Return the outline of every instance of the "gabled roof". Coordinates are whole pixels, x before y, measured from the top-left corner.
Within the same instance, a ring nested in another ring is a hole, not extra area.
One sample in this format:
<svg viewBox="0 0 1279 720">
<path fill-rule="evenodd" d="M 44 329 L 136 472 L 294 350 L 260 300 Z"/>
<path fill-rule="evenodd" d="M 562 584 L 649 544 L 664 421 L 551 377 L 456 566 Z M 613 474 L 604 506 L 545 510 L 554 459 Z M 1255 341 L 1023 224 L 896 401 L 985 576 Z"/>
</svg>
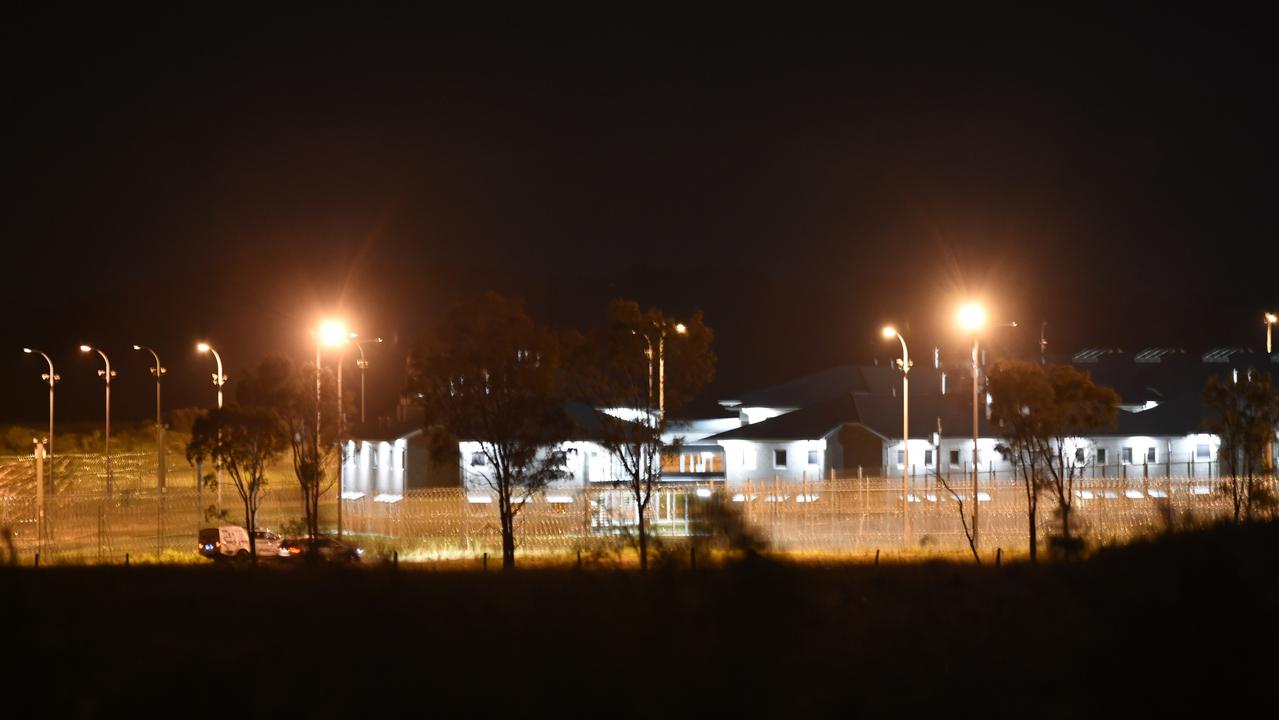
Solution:
<svg viewBox="0 0 1279 720">
<path fill-rule="evenodd" d="M 822 438 L 845 424 L 859 424 L 886 438 L 900 437 L 902 429 L 902 399 L 883 395 L 846 393 L 828 400 L 766 420 L 708 437 L 705 441 L 734 440 L 786 441 Z M 972 413 L 970 396 L 962 392 L 943 396 L 935 394 L 912 395 L 910 405 L 910 437 L 928 439 L 936 432 L 939 418 L 944 436 L 965 436 L 971 434 Z M 989 438 L 991 430 L 983 409 L 979 413 L 979 434 Z"/>
<path fill-rule="evenodd" d="M 890 396 L 901 387 L 901 374 L 896 368 L 889 366 L 870 366 L 840 365 L 775 385 L 741 394 L 732 399 L 721 400 L 720 404 L 726 407 L 762 407 L 801 408 L 820 403 L 838 396 L 852 394 L 869 394 Z M 931 392 L 938 384 L 936 372 L 920 372 L 920 365 L 911 375 L 912 384 Z"/>
</svg>

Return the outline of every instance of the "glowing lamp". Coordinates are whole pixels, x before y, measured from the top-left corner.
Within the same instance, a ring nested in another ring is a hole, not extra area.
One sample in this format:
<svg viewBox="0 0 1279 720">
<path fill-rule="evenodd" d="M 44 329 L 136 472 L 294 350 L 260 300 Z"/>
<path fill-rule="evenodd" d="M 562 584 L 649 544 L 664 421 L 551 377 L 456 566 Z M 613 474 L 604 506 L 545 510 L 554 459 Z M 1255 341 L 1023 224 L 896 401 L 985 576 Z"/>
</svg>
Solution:
<svg viewBox="0 0 1279 720">
<path fill-rule="evenodd" d="M 882 330 L 882 336 L 887 339 L 895 337 L 897 334 L 897 332 L 893 326 L 885 326 Z"/>
<path fill-rule="evenodd" d="M 986 319 L 986 314 L 984 310 L 981 306 L 974 303 L 969 303 L 960 308 L 958 315 L 959 324 L 963 329 L 974 332 L 980 329 L 984 326 Z"/>
<path fill-rule="evenodd" d="M 209 343 L 202 342 L 197 344 L 197 350 L 202 353 L 208 352 L 210 349 Z"/>
<path fill-rule="evenodd" d="M 92 347 L 86 344 L 80 344 L 79 348 L 81 352 L 90 352 L 92 349 Z"/>
<path fill-rule="evenodd" d="M 679 334 L 687 334 L 687 326 L 682 323 L 677 323 L 674 327 L 675 332 Z"/>
<path fill-rule="evenodd" d="M 320 327 L 318 334 L 319 339 L 322 344 L 330 346 L 336 346 L 347 342 L 352 335 L 348 331 L 346 326 L 343 322 L 334 320 L 324 321 Z"/>
</svg>

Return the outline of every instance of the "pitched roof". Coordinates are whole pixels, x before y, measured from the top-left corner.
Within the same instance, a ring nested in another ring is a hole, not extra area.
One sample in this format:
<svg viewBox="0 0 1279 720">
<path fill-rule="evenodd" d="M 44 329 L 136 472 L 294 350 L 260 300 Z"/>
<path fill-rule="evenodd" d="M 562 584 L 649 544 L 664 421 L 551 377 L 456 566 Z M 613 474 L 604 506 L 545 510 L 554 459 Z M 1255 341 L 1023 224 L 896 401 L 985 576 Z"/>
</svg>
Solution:
<svg viewBox="0 0 1279 720">
<path fill-rule="evenodd" d="M 749 407 L 782 407 L 803 408 L 846 394 L 870 394 L 890 396 L 901 384 L 901 375 L 896 368 L 888 366 L 867 366 L 841 365 L 807 375 L 775 385 L 741 394 L 732 399 L 721 400 L 721 405 Z M 938 384 L 937 373 L 932 372 L 926 373 L 916 372 L 911 374 L 912 385 L 917 384 L 927 392 L 935 391 Z"/>
<path fill-rule="evenodd" d="M 730 440 L 766 440 L 777 441 L 817 439 L 846 424 L 859 424 L 886 438 L 900 437 L 902 427 L 902 403 L 900 398 L 884 395 L 845 393 L 831 399 L 753 424 L 708 437 L 707 441 Z M 910 406 L 910 436 L 914 438 L 932 438 L 940 418 L 943 435 L 967 435 L 971 433 L 971 397 L 963 393 L 944 395 L 933 394 L 912 395 Z M 979 412 L 979 433 L 989 438 L 991 430 L 984 412 Z"/>
</svg>

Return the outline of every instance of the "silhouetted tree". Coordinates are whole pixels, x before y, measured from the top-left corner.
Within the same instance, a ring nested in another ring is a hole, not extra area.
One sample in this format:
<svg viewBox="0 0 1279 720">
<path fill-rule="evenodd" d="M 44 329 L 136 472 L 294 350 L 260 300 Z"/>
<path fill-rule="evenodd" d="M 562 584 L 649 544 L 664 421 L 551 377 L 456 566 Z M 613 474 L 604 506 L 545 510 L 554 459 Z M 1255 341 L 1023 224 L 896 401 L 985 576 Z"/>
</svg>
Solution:
<svg viewBox="0 0 1279 720">
<path fill-rule="evenodd" d="M 623 475 L 614 482 L 625 487 L 638 506 L 638 547 L 641 571 L 648 570 L 647 510 L 661 478 L 663 441 L 668 415 L 679 410 L 713 379 L 716 359 L 711 347 L 714 335 L 699 312 L 680 325 L 655 308 L 642 313 L 637 302 L 615 299 L 607 308 L 607 322 L 583 344 L 575 368 L 581 391 L 594 406 L 611 409 L 601 417 L 601 444 L 608 452 Z M 677 439 L 666 451 L 678 453 L 683 439 Z M 659 372 L 659 361 L 664 359 L 665 382 Z"/>
<path fill-rule="evenodd" d="M 478 299 L 452 308 L 445 318 L 434 338 L 420 345 L 409 358 L 410 389 L 425 407 L 427 424 L 441 424 L 461 440 L 476 442 L 487 462 L 475 472 L 497 496 L 504 570 L 515 567 L 515 519 L 527 498 L 564 476 L 565 454 L 562 443 L 570 438 L 572 426 L 565 412 L 559 335 L 535 324 L 518 301 L 490 292 Z"/>
<path fill-rule="evenodd" d="M 267 483 L 266 468 L 284 451 L 285 443 L 281 426 L 275 414 L 266 409 L 231 406 L 210 411 L 194 423 L 190 442 L 187 448 L 188 461 L 211 459 L 231 478 L 243 504 L 252 558 L 256 562 L 256 542 L 254 534 L 262 492 Z"/>
<path fill-rule="evenodd" d="M 1203 394 L 1205 413 L 1202 427 L 1220 438 L 1219 456 L 1226 483 L 1223 488 L 1232 501 L 1235 522 L 1251 518 L 1254 510 L 1274 505 L 1274 494 L 1263 484 L 1262 477 L 1274 470 L 1268 466 L 1279 420 L 1279 398 L 1270 375 L 1251 369 L 1236 382 L 1227 382 L 1210 376 Z"/>
<path fill-rule="evenodd" d="M 1020 467 L 1027 496 L 1032 557 L 1035 552 L 1037 497 L 1039 488 L 1047 489 L 1056 501 L 1061 533 L 1058 542 L 1067 555 L 1073 554 L 1079 542 L 1072 536 L 1071 514 L 1073 507 L 1075 481 L 1082 475 L 1084 463 L 1080 453 L 1086 437 L 1113 426 L 1120 398 L 1112 389 L 1094 384 L 1089 374 L 1068 366 L 1042 365 L 1027 363 L 1006 363 L 994 369 L 990 375 L 991 417 L 1004 428 L 1006 451 Z"/>
<path fill-rule="evenodd" d="M 289 448 L 295 477 L 300 487 L 307 534 L 312 541 L 319 535 L 319 501 L 324 494 L 334 489 L 338 474 L 329 470 L 338 451 L 336 379 L 332 370 L 324 369 L 320 375 L 320 390 L 321 430 L 318 445 L 315 431 L 316 415 L 316 377 L 314 364 L 295 365 L 286 356 L 271 353 L 263 359 L 257 368 L 247 373 L 238 386 L 237 399 L 244 406 L 264 409 L 273 413 L 281 425 L 282 436 Z"/>
</svg>

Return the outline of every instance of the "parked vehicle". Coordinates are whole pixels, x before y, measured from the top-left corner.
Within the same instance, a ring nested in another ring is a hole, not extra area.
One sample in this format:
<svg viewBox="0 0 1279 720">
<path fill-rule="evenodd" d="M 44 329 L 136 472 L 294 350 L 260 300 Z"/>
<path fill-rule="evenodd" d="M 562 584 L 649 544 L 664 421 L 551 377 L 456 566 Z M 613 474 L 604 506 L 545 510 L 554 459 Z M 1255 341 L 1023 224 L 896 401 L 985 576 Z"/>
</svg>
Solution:
<svg viewBox="0 0 1279 720">
<path fill-rule="evenodd" d="M 229 525 L 212 528 L 204 528 L 199 531 L 198 537 L 197 550 L 200 555 L 214 560 L 231 559 L 246 561 L 250 558 L 251 547 L 247 530 L 239 526 Z M 258 558 L 273 558 L 279 555 L 280 537 L 269 530 L 255 530 L 256 550 Z"/>
<path fill-rule="evenodd" d="M 280 545 L 279 554 L 281 558 L 296 559 L 305 559 L 309 557 L 314 547 L 314 560 L 328 562 L 359 562 L 363 554 L 362 548 L 346 544 L 334 538 L 328 537 L 321 537 L 315 538 L 313 543 L 308 537 L 303 537 L 284 540 Z"/>
</svg>

